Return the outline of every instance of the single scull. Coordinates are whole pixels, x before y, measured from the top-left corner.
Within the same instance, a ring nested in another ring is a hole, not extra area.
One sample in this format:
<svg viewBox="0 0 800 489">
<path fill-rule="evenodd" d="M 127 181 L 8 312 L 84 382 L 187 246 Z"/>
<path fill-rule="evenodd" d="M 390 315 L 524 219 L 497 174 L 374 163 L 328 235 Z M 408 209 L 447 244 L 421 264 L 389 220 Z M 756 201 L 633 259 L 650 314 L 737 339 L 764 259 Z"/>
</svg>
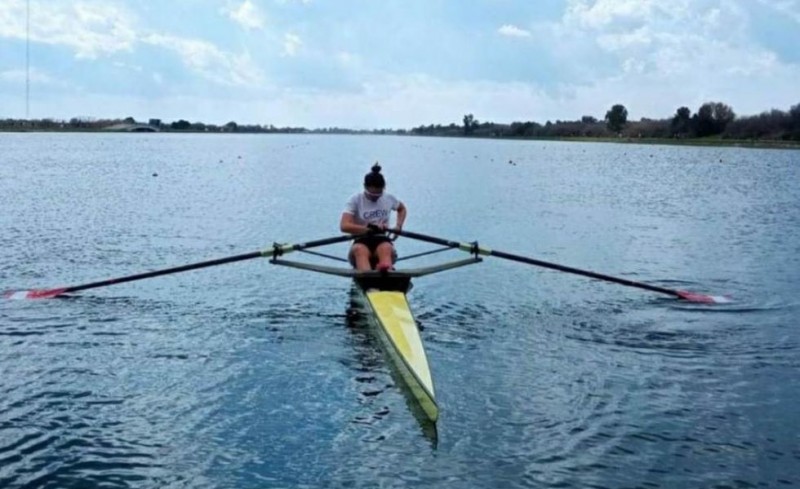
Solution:
<svg viewBox="0 0 800 489">
<path fill-rule="evenodd" d="M 272 264 L 351 278 L 382 343 L 403 381 L 428 419 L 434 422 L 438 419 L 439 413 L 432 376 L 417 324 L 406 297 L 411 285 L 411 279 L 480 262 L 485 255 L 584 276 L 595 279 L 669 295 L 688 302 L 708 304 L 730 302 L 727 298 L 671 289 L 565 266 L 482 247 L 475 243 L 458 242 L 407 231 L 396 231 L 397 235 L 438 245 L 442 247 L 402 258 L 408 259 L 452 249 L 458 249 L 469 253 L 471 257 L 421 268 L 409 268 L 386 272 L 359 272 L 347 266 L 335 267 L 284 259 L 283 255 L 294 252 L 304 252 L 345 262 L 343 258 L 311 251 L 309 249 L 349 241 L 354 236 L 344 235 L 296 244 L 274 244 L 272 248 L 234 256 L 78 285 L 54 288 L 4 292 L 4 297 L 12 299 L 36 299 L 51 298 L 95 288 L 257 258 L 269 258 Z"/>
</svg>

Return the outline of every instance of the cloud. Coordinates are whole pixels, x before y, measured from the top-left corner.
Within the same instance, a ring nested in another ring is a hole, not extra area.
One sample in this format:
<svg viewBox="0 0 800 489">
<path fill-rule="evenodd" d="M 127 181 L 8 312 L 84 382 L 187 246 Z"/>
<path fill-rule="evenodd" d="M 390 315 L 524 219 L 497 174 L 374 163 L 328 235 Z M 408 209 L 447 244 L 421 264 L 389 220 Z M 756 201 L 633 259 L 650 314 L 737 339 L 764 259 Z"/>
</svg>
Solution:
<svg viewBox="0 0 800 489">
<path fill-rule="evenodd" d="M 73 50 L 77 58 L 93 59 L 120 51 L 131 51 L 136 40 L 135 16 L 125 8 L 106 2 L 91 1 L 73 3 L 59 2 L 38 2 L 30 6 L 30 40 L 37 43 L 66 46 Z M 26 39 L 26 3 L 22 0 L 1 0 L 0 5 L 0 37 L 15 39 Z"/>
<path fill-rule="evenodd" d="M 283 46 L 283 51 L 282 56 L 287 56 L 291 57 L 296 55 L 298 50 L 302 45 L 302 41 L 299 36 L 291 33 L 287 33 L 284 37 Z"/>
<path fill-rule="evenodd" d="M 565 17 L 568 20 L 585 27 L 596 28 L 601 28 L 620 21 L 639 21 L 649 18 L 658 7 L 655 0 L 570 0 Z"/>
<path fill-rule="evenodd" d="M 794 21 L 800 22 L 800 0 L 564 0 L 546 3 L 549 9 L 521 0 L 502 15 L 511 22 L 503 24 L 471 4 L 460 7 L 468 13 L 456 23 L 447 9 L 427 8 L 424 23 L 437 22 L 437 30 L 425 30 L 416 18 L 402 19 L 403 10 L 372 1 L 361 10 L 316 1 L 310 9 L 304 0 L 217 0 L 188 7 L 181 2 L 152 3 L 117 0 L 31 0 L 31 36 L 34 64 L 44 71 L 32 75 L 39 85 L 67 80 L 81 97 L 53 97 L 53 106 L 88 112 L 79 105 L 91 97 L 101 114 L 128 113 L 135 104 L 147 104 L 148 109 L 200 120 L 259 120 L 266 112 L 275 124 L 406 127 L 437 122 L 459 122 L 464 113 L 496 122 L 577 118 L 583 115 L 602 116 L 612 103 L 623 102 L 633 117 L 668 117 L 682 104 L 694 109 L 707 99 L 732 104 L 737 113 L 746 114 L 797 103 L 796 80 L 800 79 L 800 68 L 791 52 Z M 23 80 L 25 24 L 25 0 L 0 0 L 0 81 L 9 84 Z M 71 56 L 83 59 L 78 71 L 63 62 Z M 481 41 L 474 32 L 489 33 L 494 38 Z M 758 25 L 778 18 L 781 26 Z M 396 42 L 382 42 L 389 31 Z M 468 46 L 467 50 L 451 50 L 452 45 Z M 122 77 L 119 69 L 131 70 Z"/>
<path fill-rule="evenodd" d="M 585 0 L 571 0 L 562 19 L 543 39 L 551 43 L 554 52 L 567 51 L 572 64 L 589 70 L 583 79 L 601 79 L 606 76 L 617 76 L 616 71 L 626 71 L 661 77 L 696 77 L 698 81 L 717 77 L 723 73 L 753 74 L 763 70 L 769 71 L 777 68 L 777 60 L 773 54 L 747 36 L 748 14 L 737 4 L 724 0 L 674 0 L 668 4 L 647 0 L 598 0 L 592 3 Z M 604 72 L 591 73 L 592 66 L 604 66 Z M 593 62 L 600 56 L 608 57 L 604 63 Z"/>
<path fill-rule="evenodd" d="M 28 79 L 32 82 L 39 84 L 55 84 L 58 82 L 54 78 L 38 69 L 32 67 L 29 74 L 26 74 L 26 71 L 21 69 L 13 69 L 0 72 L 0 81 L 16 83 L 24 83 Z"/>
<path fill-rule="evenodd" d="M 92 60 L 121 53 L 133 53 L 140 44 L 151 45 L 178 55 L 186 67 L 206 79 L 223 85 L 254 86 L 262 82 L 263 74 L 246 53 L 236 54 L 224 51 L 209 42 L 165 34 L 138 32 L 136 16 L 117 4 L 97 1 L 75 2 L 37 2 L 31 5 L 30 40 L 34 43 L 66 47 L 74 52 L 76 58 Z M 25 21 L 26 17 L 26 6 L 24 0 L 1 0 L 0 5 L 0 37 L 22 40 L 26 37 Z M 115 59 L 111 65 L 142 71 L 137 66 Z M 247 13 L 249 2 L 245 1 L 237 11 Z M 254 14 L 251 19 L 258 18 Z"/>
<path fill-rule="evenodd" d="M 648 27 L 643 27 L 629 32 L 604 34 L 597 36 L 597 44 L 608 51 L 617 51 L 637 46 L 645 47 L 651 44 L 652 40 Z"/>
<path fill-rule="evenodd" d="M 128 70 L 141 73 L 143 71 L 143 67 L 139 65 L 131 64 L 120 61 L 114 61 L 113 66 L 124 70 Z"/>
<path fill-rule="evenodd" d="M 255 4 L 249 0 L 246 0 L 237 6 L 230 5 L 222 10 L 229 18 L 243 27 L 250 30 L 263 29 L 265 24 L 265 16 Z"/>
<path fill-rule="evenodd" d="M 502 26 L 498 29 L 498 33 L 504 36 L 513 37 L 530 37 L 531 35 L 529 31 L 520 28 L 509 24 L 507 24 Z"/>
<path fill-rule="evenodd" d="M 774 10 L 780 14 L 788 17 L 800 25 L 800 1 L 796 0 L 758 0 L 758 3 Z"/>
<path fill-rule="evenodd" d="M 256 86 L 263 82 L 263 74 L 247 53 L 239 55 L 225 52 L 209 42 L 178 37 L 169 35 L 152 34 L 141 39 L 144 43 L 173 51 L 179 55 L 185 66 L 207 79 L 220 84 L 236 86 Z"/>
</svg>

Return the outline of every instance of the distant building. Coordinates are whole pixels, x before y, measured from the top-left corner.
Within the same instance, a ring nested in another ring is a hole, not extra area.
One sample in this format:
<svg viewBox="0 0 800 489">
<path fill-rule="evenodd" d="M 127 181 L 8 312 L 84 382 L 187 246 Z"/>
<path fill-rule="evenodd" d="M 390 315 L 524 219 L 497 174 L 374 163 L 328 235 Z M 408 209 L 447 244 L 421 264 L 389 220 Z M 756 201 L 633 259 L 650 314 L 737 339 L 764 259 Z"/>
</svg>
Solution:
<svg viewBox="0 0 800 489">
<path fill-rule="evenodd" d="M 120 123 L 109 126 L 103 128 L 104 131 L 117 132 L 159 132 L 159 129 L 148 124 L 140 124 L 136 123 L 132 124 L 126 123 Z"/>
</svg>

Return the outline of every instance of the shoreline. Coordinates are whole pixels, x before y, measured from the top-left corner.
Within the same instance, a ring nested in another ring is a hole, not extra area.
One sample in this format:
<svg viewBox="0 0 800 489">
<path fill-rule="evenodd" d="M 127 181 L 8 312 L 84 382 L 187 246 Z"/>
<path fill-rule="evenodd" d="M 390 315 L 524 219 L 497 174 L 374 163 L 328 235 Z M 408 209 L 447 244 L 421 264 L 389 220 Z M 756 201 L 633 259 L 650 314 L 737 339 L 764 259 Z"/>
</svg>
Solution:
<svg viewBox="0 0 800 489">
<path fill-rule="evenodd" d="M 17 134 L 22 133 L 68 133 L 91 134 L 194 134 L 227 135 L 233 134 L 244 135 L 262 135 L 266 136 L 280 134 L 325 135 L 361 135 L 436 138 L 521 141 L 531 142 L 546 141 L 581 143 L 639 144 L 654 145 L 718 147 L 735 147 L 751 149 L 779 149 L 800 150 L 800 141 L 740 139 L 725 139 L 717 137 L 701 138 L 685 138 L 681 139 L 665 138 L 596 137 L 556 137 L 552 138 L 540 137 L 469 136 L 425 135 L 393 132 L 388 130 L 362 131 L 340 131 L 320 130 L 290 131 L 268 131 L 263 132 L 249 131 L 222 131 L 224 132 L 195 130 L 141 131 L 115 131 L 88 129 L 32 129 L 28 128 L 11 130 L 7 129 L 0 130 L 0 134 L 9 133 Z"/>
</svg>

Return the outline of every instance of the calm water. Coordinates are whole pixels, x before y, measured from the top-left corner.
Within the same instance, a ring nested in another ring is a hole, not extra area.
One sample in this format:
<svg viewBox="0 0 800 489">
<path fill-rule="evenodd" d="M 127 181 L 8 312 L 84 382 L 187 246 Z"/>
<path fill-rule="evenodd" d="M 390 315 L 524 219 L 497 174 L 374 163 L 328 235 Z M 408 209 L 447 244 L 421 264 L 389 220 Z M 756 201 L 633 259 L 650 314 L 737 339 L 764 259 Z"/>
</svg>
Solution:
<svg viewBox="0 0 800 489">
<path fill-rule="evenodd" d="M 304 241 L 336 235 L 342 207 L 374 160 L 383 162 L 390 187 L 409 207 L 408 229 L 449 238 L 665 286 L 733 296 L 734 303 L 717 306 L 685 305 L 652 293 L 492 259 L 475 266 L 417 280 L 409 298 L 420 320 L 442 412 L 437 435 L 415 415 L 370 330 L 348 319 L 348 280 L 277 267 L 255 260 L 89 291 L 67 300 L 0 301 L 0 487 L 211 487 L 575 487 L 787 487 L 800 485 L 800 298 L 800 188 L 797 184 L 800 151 L 379 137 L 297 136 L 0 134 L 0 290 L 76 284 L 258 250 L 280 242 Z M 401 255 L 428 249 L 426 245 L 400 240 Z"/>
</svg>

